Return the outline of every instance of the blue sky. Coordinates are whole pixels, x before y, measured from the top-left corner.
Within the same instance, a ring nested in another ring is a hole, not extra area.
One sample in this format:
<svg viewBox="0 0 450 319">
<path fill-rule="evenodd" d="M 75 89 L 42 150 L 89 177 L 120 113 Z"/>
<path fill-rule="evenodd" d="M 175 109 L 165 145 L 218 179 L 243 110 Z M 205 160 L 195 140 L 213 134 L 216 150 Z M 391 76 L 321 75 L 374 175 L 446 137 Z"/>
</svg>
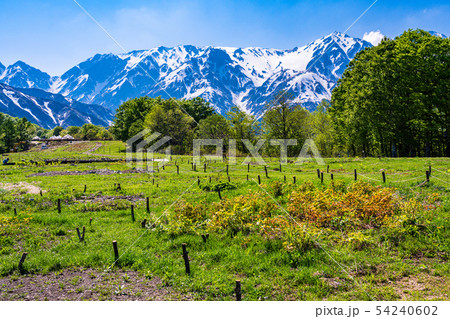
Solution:
<svg viewBox="0 0 450 319">
<path fill-rule="evenodd" d="M 321 1 L 235 0 L 226 1 L 202 0 L 187 1 L 155 0 L 151 1 L 135 0 L 77 0 L 128 51 L 164 46 L 174 46 L 182 44 L 244 47 L 253 46 L 287 49 L 302 45 L 335 31 L 345 31 L 363 11 L 375 1 Z M 53 75 L 59 75 L 68 69 L 97 53 L 122 53 L 121 49 L 71 0 L 0 0 L 0 62 L 6 66 L 20 60 Z M 437 31 L 450 36 L 450 5 L 448 1 L 397 1 L 379 0 L 347 33 L 352 36 L 362 38 L 365 33 L 378 30 L 388 37 L 395 37 L 408 28 L 418 28 Z"/>
</svg>

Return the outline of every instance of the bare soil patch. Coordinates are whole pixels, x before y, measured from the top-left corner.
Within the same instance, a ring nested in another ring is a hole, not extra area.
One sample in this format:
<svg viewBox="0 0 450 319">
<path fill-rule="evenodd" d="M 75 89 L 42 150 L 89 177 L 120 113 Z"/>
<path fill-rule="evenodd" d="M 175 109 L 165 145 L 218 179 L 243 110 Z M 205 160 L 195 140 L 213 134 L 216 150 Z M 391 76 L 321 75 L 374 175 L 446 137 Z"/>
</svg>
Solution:
<svg viewBox="0 0 450 319">
<path fill-rule="evenodd" d="M 42 189 L 39 187 L 35 185 L 25 182 L 21 182 L 17 183 L 0 183 L 0 188 L 4 189 L 8 191 L 17 192 L 23 194 L 39 194 Z"/>
<path fill-rule="evenodd" d="M 156 277 L 148 278 L 135 271 L 116 270 L 105 273 L 91 269 L 78 269 L 74 270 L 65 270 L 54 273 L 22 276 L 13 275 L 8 277 L 0 278 L 0 301 L 28 301 L 32 300 L 39 301 L 49 300 L 49 301 L 72 300 L 113 300 L 117 301 L 134 300 L 193 300 L 192 296 L 188 295 L 182 295 L 165 286 L 160 279 Z"/>
<path fill-rule="evenodd" d="M 106 169 L 93 169 L 95 170 L 73 171 L 51 171 L 32 174 L 27 176 L 27 177 L 50 176 L 59 176 L 74 175 L 72 176 L 79 175 L 88 175 L 92 174 L 103 175 L 126 174 L 136 174 L 147 173 L 147 171 L 140 169 L 133 169 L 129 170 L 117 171 Z"/>
<path fill-rule="evenodd" d="M 450 294 L 450 287 L 446 281 L 446 278 L 433 276 L 426 274 L 420 274 L 416 276 L 405 277 L 393 283 L 394 288 L 395 292 L 399 295 L 401 300 L 449 300 Z"/>
</svg>

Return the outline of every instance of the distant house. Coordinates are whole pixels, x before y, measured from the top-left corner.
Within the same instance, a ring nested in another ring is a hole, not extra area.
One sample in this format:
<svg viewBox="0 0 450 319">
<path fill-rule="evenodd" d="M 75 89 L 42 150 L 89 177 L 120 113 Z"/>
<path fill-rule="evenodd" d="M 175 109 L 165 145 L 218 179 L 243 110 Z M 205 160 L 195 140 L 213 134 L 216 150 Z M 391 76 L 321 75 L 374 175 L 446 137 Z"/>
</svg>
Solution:
<svg viewBox="0 0 450 319">
<path fill-rule="evenodd" d="M 32 138 L 32 141 L 41 141 L 41 138 L 37 136 L 36 136 Z"/>
</svg>

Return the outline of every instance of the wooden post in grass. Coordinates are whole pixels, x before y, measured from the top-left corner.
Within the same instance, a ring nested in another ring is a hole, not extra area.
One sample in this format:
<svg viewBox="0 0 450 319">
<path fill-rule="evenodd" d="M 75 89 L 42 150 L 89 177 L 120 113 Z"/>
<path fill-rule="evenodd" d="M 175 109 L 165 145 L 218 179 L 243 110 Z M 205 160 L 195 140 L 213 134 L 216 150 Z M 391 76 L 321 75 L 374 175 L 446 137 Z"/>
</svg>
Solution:
<svg viewBox="0 0 450 319">
<path fill-rule="evenodd" d="M 200 179 L 199 175 L 197 179 L 198 185 L 199 187 L 200 185 Z"/>
<path fill-rule="evenodd" d="M 250 170 L 250 163 L 248 163 L 248 173 Z"/>
<path fill-rule="evenodd" d="M 119 254 L 118 250 L 117 241 L 115 240 L 111 243 L 113 244 L 113 247 L 115 259 L 116 262 L 119 258 Z"/>
<path fill-rule="evenodd" d="M 386 176 L 384 171 L 383 170 L 382 175 L 383 183 L 386 183 Z"/>
<path fill-rule="evenodd" d="M 176 168 L 177 166 L 177 175 L 179 175 L 179 166 L 177 164 Z"/>
<path fill-rule="evenodd" d="M 296 184 L 296 178 L 297 177 L 293 176 L 293 184 Z"/>
<path fill-rule="evenodd" d="M 193 170 L 196 171 L 196 164 L 193 164 Z"/>
<path fill-rule="evenodd" d="M 327 173 L 329 173 L 329 165 L 327 165 Z"/>
<path fill-rule="evenodd" d="M 18 265 L 19 271 L 22 271 L 23 269 L 23 263 L 24 263 L 27 256 L 27 252 L 24 252 L 22 255 Z"/>
<path fill-rule="evenodd" d="M 258 177 L 258 184 L 261 184 L 261 179 L 259 174 Z"/>
<path fill-rule="evenodd" d="M 61 201 L 59 198 L 57 201 L 57 205 L 58 213 L 61 213 Z"/>
<path fill-rule="evenodd" d="M 270 178 L 268 176 L 267 166 L 264 166 L 266 177 L 266 178 Z"/>
<path fill-rule="evenodd" d="M 227 163 L 226 168 L 226 173 L 228 177 L 229 174 L 229 166 Z"/>
<path fill-rule="evenodd" d="M 211 175 L 209 178 L 209 183 L 211 183 Z"/>
<path fill-rule="evenodd" d="M 282 166 L 280 162 L 279 167 L 279 171 L 282 172 Z"/>
<path fill-rule="evenodd" d="M 147 197 L 146 200 L 146 209 L 147 213 L 150 213 L 150 208 L 149 197 Z"/>
<path fill-rule="evenodd" d="M 117 189 L 119 191 L 121 191 L 121 186 L 119 182 Z"/>
<path fill-rule="evenodd" d="M 147 221 L 145 218 L 141 223 L 141 227 L 144 228 L 146 227 L 146 223 Z"/>
<path fill-rule="evenodd" d="M 43 195 L 42 190 L 40 190 L 40 195 L 42 198 Z"/>
<path fill-rule="evenodd" d="M 249 175 L 247 173 L 246 178 L 248 182 L 249 180 Z"/>
<path fill-rule="evenodd" d="M 131 205 L 131 214 L 132 222 L 135 222 L 134 209 L 134 205 Z"/>
<path fill-rule="evenodd" d="M 204 171 L 206 174 L 206 167 L 207 167 L 206 163 L 204 163 Z"/>
<path fill-rule="evenodd" d="M 14 215 L 17 215 L 17 210 L 18 209 L 14 208 Z"/>
<path fill-rule="evenodd" d="M 240 301 L 242 300 L 241 297 L 242 299 L 241 292 L 241 284 L 240 280 L 236 280 L 236 285 L 235 289 L 236 301 Z"/>
<path fill-rule="evenodd" d="M 430 179 L 430 173 L 427 169 L 426 174 L 426 182 L 429 183 Z"/>
<path fill-rule="evenodd" d="M 222 200 L 221 191 L 220 193 L 220 188 L 218 187 L 217 189 L 218 195 L 220 199 L 221 200 Z"/>
<path fill-rule="evenodd" d="M 155 179 L 153 177 L 152 181 L 152 185 L 156 184 L 155 183 Z"/>
<path fill-rule="evenodd" d="M 186 249 L 186 245 L 184 242 L 182 245 L 183 256 L 182 254 L 184 260 L 186 273 L 189 275 L 190 273 L 190 269 L 189 258 L 188 253 Z"/>
<path fill-rule="evenodd" d="M 81 242 L 85 241 L 84 240 L 85 234 L 85 226 L 83 226 L 83 231 L 81 235 L 79 228 L 78 227 L 76 228 L 80 243 Z"/>
<path fill-rule="evenodd" d="M 84 185 L 84 193 L 86 193 L 87 189 L 87 185 Z"/>
<path fill-rule="evenodd" d="M 320 176 L 321 180 L 322 185 L 323 183 L 323 172 L 321 172 L 321 178 Z"/>
<path fill-rule="evenodd" d="M 204 243 L 206 243 L 208 238 L 209 238 L 209 234 L 204 235 L 206 234 L 202 234 L 201 236 L 203 240 Z"/>
<path fill-rule="evenodd" d="M 320 169 L 317 169 L 317 173 L 319 180 L 320 178 Z"/>
<path fill-rule="evenodd" d="M 431 177 L 431 164 L 429 167 L 429 174 Z"/>
<path fill-rule="evenodd" d="M 286 175 L 284 175 L 284 182 L 286 182 Z"/>
<path fill-rule="evenodd" d="M 357 181 L 357 171 L 358 170 L 354 169 L 354 180 Z"/>
</svg>

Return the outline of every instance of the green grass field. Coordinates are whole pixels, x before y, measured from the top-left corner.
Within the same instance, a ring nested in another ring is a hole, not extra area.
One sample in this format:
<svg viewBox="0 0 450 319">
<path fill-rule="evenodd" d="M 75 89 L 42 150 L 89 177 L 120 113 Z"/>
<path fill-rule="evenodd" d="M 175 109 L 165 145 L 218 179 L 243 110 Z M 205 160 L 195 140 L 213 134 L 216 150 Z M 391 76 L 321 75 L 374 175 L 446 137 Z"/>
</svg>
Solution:
<svg viewBox="0 0 450 319">
<path fill-rule="evenodd" d="M 0 300 L 44 299 L 46 285 L 51 286 L 50 277 L 56 275 L 61 278 L 54 291 L 72 300 L 133 298 L 142 298 L 142 291 L 133 287 L 134 278 L 140 278 L 160 290 L 169 289 L 164 299 L 234 300 L 235 280 L 241 280 L 243 300 L 449 300 L 450 269 L 448 261 L 450 250 L 450 158 L 324 158 L 326 166 L 318 166 L 314 160 L 296 166 L 293 159 L 280 169 L 278 159 L 266 159 L 268 178 L 262 165 L 251 164 L 249 173 L 243 158 L 237 158 L 237 165 L 229 165 L 227 177 L 225 161 L 208 162 L 204 173 L 204 161 L 193 171 L 190 156 L 173 156 L 171 162 L 151 173 L 131 168 L 125 162 L 42 166 L 25 165 L 0 167 Z M 62 158 L 80 158 L 125 156 L 122 142 L 84 142 L 43 151 L 36 150 L 20 153 L 20 160 Z M 39 277 L 43 293 L 30 298 L 20 287 Z M 182 243 L 187 243 L 191 274 L 186 275 L 182 252 Z M 91 274 L 91 282 L 76 279 L 70 274 Z M 76 229 L 86 226 L 85 241 L 79 241 Z M 117 240 L 120 258 L 115 262 L 112 243 Z M 29 253 L 20 269 L 18 265 L 23 252 Z M 114 279 L 106 285 L 101 278 L 112 275 Z M 430 182 L 425 182 L 426 171 L 431 166 Z M 19 161 L 19 154 L 10 154 L 11 161 Z M 317 168 L 323 173 L 323 184 L 317 174 Z M 209 237 L 205 243 L 200 235 L 209 233 Z M 134 205 L 135 222 L 131 216 L 131 205 Z M 61 214 L 57 208 L 57 200 L 61 199 Z M 386 175 L 386 183 L 382 183 L 382 170 Z M 145 218 L 147 222 L 145 229 L 140 224 Z M 353 181 L 356 168 L 358 182 Z M 94 171 L 89 174 L 81 174 L 87 170 Z"/>
</svg>

